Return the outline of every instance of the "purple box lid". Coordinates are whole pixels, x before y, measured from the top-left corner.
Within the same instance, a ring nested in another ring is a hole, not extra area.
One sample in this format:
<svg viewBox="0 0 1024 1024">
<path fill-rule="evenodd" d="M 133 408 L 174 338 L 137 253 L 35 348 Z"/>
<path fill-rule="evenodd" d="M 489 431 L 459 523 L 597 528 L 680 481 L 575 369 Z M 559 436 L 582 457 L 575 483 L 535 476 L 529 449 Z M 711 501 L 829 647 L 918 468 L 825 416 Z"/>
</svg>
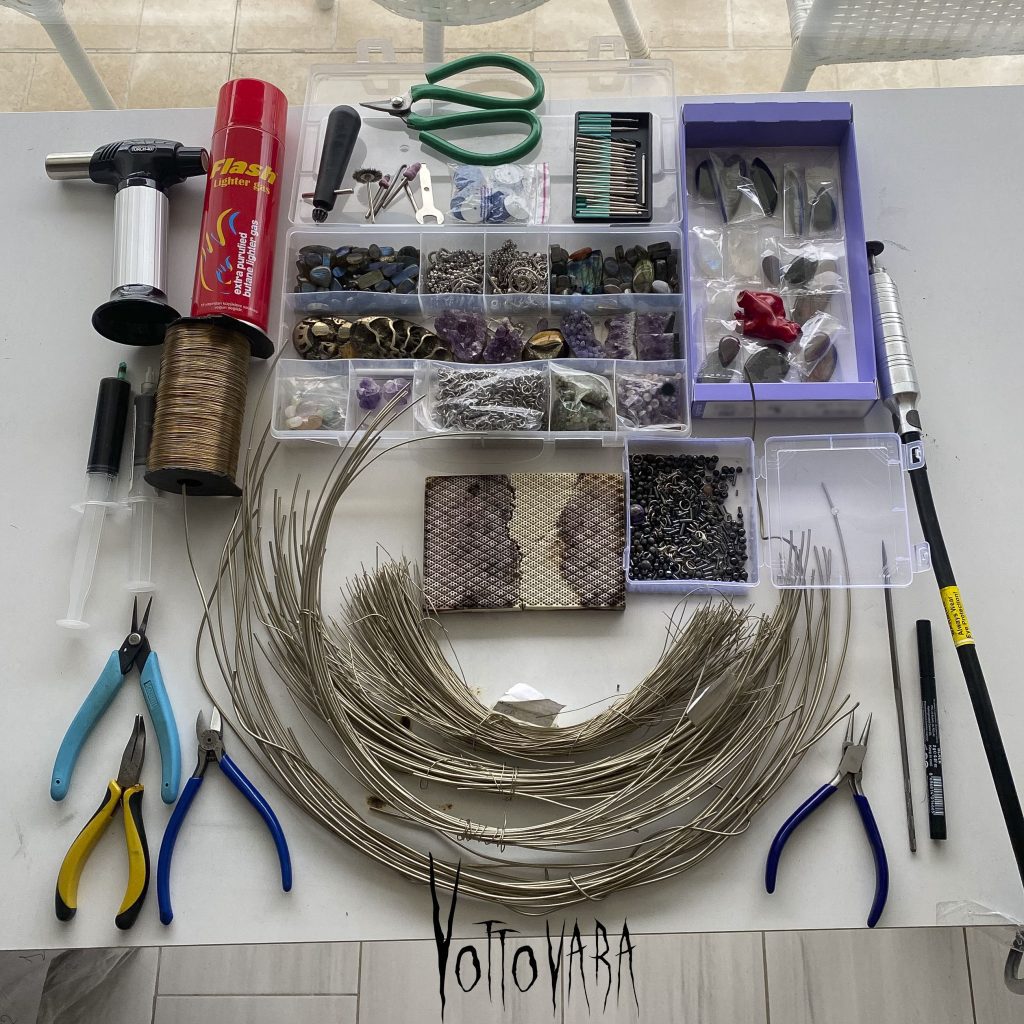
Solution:
<svg viewBox="0 0 1024 1024">
<path fill-rule="evenodd" d="M 852 106 L 846 102 L 785 99 L 780 101 L 692 102 L 684 104 L 681 111 L 680 156 L 684 176 L 688 148 L 748 147 L 829 146 L 837 147 L 843 193 L 845 231 L 857 381 L 817 383 L 755 385 L 757 401 L 789 401 L 798 400 L 863 402 L 877 397 L 877 378 L 865 235 Z M 697 359 L 695 312 L 692 301 L 689 306 L 689 351 L 694 404 L 697 409 L 709 401 L 750 402 L 750 384 L 696 383 Z M 683 227 L 688 246 L 688 206 L 683 185 Z M 688 302 L 691 296 L 689 252 L 684 263 Z"/>
</svg>

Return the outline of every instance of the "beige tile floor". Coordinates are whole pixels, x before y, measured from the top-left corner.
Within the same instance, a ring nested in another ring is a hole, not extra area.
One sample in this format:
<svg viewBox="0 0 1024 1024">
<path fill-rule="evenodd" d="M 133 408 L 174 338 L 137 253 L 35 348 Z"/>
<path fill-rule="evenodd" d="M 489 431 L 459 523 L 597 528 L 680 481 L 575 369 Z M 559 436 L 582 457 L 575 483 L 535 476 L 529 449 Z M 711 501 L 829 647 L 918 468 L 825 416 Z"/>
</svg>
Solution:
<svg viewBox="0 0 1024 1024">
<path fill-rule="evenodd" d="M 332 53 L 340 60 L 353 60 L 357 39 L 370 34 L 389 40 L 399 53 L 412 55 L 421 49 L 420 24 L 387 12 L 369 0 L 341 0 L 329 11 L 321 11 L 312 0 L 65 0 L 65 10 L 117 103 L 131 108 L 212 105 L 219 85 L 230 75 L 257 74 L 282 86 L 295 102 L 302 99 L 309 66 Z M 634 0 L 635 9 L 657 54 L 675 63 L 679 94 L 777 91 L 788 61 L 789 38 L 786 0 Z M 446 37 L 450 53 L 494 47 L 533 56 L 574 58 L 584 55 L 591 36 L 616 34 L 615 22 L 603 0 L 551 0 L 536 10 L 496 25 L 451 28 Z M 83 109 L 84 99 L 40 26 L 22 14 L 0 7 L 0 110 Z M 955 61 L 833 66 L 817 70 L 811 89 L 845 89 L 1024 83 L 1024 56 Z"/>
<path fill-rule="evenodd" d="M 461 976 L 468 992 L 461 991 L 449 964 L 444 1021 L 448 1024 L 640 1024 L 991 1024 L 1020 1024 L 1024 1019 L 1024 997 L 1011 995 L 1002 983 L 1002 965 L 1013 928 L 932 928 L 810 932 L 635 936 L 633 980 L 618 971 L 614 945 L 604 969 L 595 960 L 594 937 L 582 936 L 584 959 L 564 960 L 557 982 L 551 983 L 545 939 L 515 939 L 536 950 L 537 976 L 535 982 L 523 956 L 515 980 L 506 964 L 504 995 L 498 948 L 494 949 L 493 978 L 489 989 L 485 943 L 480 949 L 481 975 L 476 985 L 470 967 Z M 267 946 L 179 947 L 34 953 L 0 953 L 0 1020 L 29 1024 L 257 1024 L 441 1024 L 436 946 L 429 941 L 361 943 L 325 943 Z"/>
</svg>

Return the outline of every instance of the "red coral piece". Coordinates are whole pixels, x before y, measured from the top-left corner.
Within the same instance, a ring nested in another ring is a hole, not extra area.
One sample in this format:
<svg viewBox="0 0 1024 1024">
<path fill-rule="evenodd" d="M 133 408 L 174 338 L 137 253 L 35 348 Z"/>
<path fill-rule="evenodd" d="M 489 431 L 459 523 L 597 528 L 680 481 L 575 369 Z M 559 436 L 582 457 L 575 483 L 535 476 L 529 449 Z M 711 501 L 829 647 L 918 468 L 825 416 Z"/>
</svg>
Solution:
<svg viewBox="0 0 1024 1024">
<path fill-rule="evenodd" d="M 744 291 L 738 294 L 737 302 L 740 308 L 735 315 L 741 322 L 743 334 L 747 336 L 789 344 L 795 341 L 801 333 L 801 326 L 786 318 L 782 297 L 772 292 Z"/>
</svg>

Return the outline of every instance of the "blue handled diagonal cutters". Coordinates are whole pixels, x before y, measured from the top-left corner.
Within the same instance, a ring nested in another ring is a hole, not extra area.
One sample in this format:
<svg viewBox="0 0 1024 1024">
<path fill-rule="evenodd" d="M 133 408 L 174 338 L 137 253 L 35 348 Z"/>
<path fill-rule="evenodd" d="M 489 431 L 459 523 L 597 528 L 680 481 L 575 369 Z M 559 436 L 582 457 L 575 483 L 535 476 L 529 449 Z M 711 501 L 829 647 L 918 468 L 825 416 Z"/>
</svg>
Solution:
<svg viewBox="0 0 1024 1024">
<path fill-rule="evenodd" d="M 156 732 L 162 763 L 161 797 L 165 803 L 173 804 L 178 793 L 181 759 L 178 732 L 163 680 L 156 652 L 152 650 L 146 634 L 152 601 L 151 597 L 140 624 L 138 617 L 138 601 L 134 600 L 131 630 L 119 649 L 111 653 L 99 677 L 67 730 L 56 757 L 51 778 L 50 796 L 55 800 L 62 800 L 67 794 L 76 762 L 88 737 L 113 700 L 133 666 L 139 673 L 140 686 Z"/>
<path fill-rule="evenodd" d="M 858 810 L 873 853 L 876 872 L 876 889 L 867 921 L 868 927 L 875 927 L 882 913 L 888 896 L 889 877 L 887 860 L 881 836 L 869 803 L 860 783 L 871 723 L 870 714 L 858 742 L 854 743 L 854 714 L 850 714 L 840 764 L 832 780 L 818 790 L 795 811 L 780 828 L 771 845 L 767 861 L 765 882 L 768 893 L 774 893 L 779 862 L 785 844 L 795 829 L 835 792 L 844 781 L 849 781 Z"/>
<path fill-rule="evenodd" d="M 187 780 L 165 830 L 159 854 L 157 876 L 158 900 L 161 923 L 169 925 L 173 918 L 170 894 L 170 871 L 173 852 L 181 827 L 200 787 L 209 764 L 215 762 L 252 805 L 263 819 L 273 838 L 280 862 L 283 890 L 288 893 L 292 886 L 292 869 L 289 850 L 281 825 L 269 804 L 224 751 L 222 718 L 216 707 L 212 712 L 209 727 L 206 726 L 203 713 L 199 712 L 196 725 L 198 744 L 198 763 L 193 775 Z"/>
</svg>

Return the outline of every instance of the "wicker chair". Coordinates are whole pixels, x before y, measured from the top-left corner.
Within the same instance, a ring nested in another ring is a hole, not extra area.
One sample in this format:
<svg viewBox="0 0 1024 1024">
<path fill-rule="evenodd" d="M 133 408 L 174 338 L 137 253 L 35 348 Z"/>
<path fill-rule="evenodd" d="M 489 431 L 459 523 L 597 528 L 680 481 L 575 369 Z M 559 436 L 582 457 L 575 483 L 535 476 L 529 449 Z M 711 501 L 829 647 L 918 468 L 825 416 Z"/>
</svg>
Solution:
<svg viewBox="0 0 1024 1024">
<path fill-rule="evenodd" d="M 1024 53 L 1024 4 L 1018 0 L 840 0 L 787 0 L 791 25 L 792 52 L 782 91 L 805 91 L 816 67 L 828 64 L 960 58 Z"/>
<path fill-rule="evenodd" d="M 542 5 L 547 0 L 375 0 L 379 5 L 397 15 L 422 22 L 424 61 L 430 64 L 443 62 L 445 27 L 496 22 L 527 12 Z M 607 0 L 631 57 L 635 59 L 649 59 L 650 51 L 630 0 Z M 323 9 L 330 9 L 337 0 L 316 0 L 317 5 Z"/>
</svg>

